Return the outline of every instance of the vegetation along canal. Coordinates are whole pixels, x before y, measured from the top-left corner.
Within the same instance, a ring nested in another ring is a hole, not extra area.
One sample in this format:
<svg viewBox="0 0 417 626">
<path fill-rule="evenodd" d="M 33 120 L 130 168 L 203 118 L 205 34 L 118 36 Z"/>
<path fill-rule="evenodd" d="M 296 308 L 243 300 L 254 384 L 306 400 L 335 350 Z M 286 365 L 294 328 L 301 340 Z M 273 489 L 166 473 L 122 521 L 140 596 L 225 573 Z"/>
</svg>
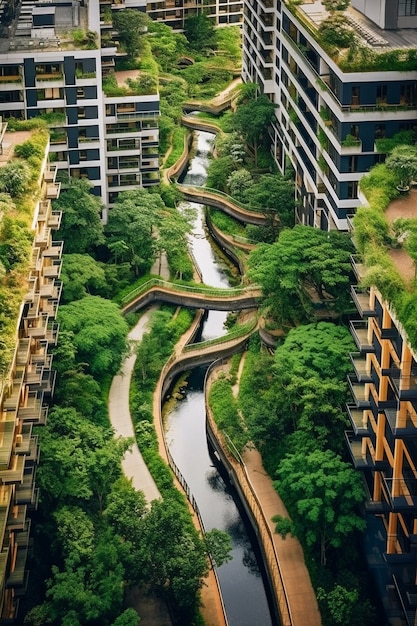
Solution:
<svg viewBox="0 0 417 626">
<path fill-rule="evenodd" d="M 172 456 L 189 486 L 199 508 L 206 530 L 216 528 L 227 532 L 231 536 L 233 558 L 218 569 L 218 575 L 229 626 L 276 626 L 269 604 L 266 578 L 263 574 L 263 565 L 257 541 L 249 521 L 241 507 L 233 488 L 222 473 L 216 459 L 208 447 L 205 425 L 204 384 L 205 368 L 197 368 L 189 375 L 183 398 L 175 404 L 167 403 L 164 408 L 165 433 Z M 199 205 L 193 205 L 197 211 L 190 244 L 205 283 L 217 287 L 229 286 L 227 269 L 217 257 L 205 235 L 203 221 L 203 208 Z M 184 182 L 193 185 L 204 185 L 212 134 L 199 132 L 197 136 L 197 148 L 195 156 L 190 162 Z M 227 316 L 226 312 L 210 311 L 202 329 L 202 340 L 218 337 L 225 333 L 224 324 Z"/>
</svg>

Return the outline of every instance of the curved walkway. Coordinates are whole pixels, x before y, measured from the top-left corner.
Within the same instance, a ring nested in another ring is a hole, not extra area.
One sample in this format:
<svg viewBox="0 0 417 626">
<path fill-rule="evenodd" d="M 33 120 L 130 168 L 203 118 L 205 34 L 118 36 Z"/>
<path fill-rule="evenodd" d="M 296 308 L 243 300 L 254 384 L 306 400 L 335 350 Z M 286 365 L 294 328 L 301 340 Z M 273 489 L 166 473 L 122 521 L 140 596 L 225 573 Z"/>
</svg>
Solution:
<svg viewBox="0 0 417 626">
<path fill-rule="evenodd" d="M 136 358 L 134 351 L 134 345 L 143 337 L 151 310 L 157 308 L 152 306 L 141 318 L 135 327 L 130 331 L 128 338 L 132 345 L 130 355 L 125 359 L 120 373 L 113 378 L 109 394 L 109 417 L 116 436 L 131 438 L 135 437 L 129 406 L 129 392 L 132 374 Z M 132 480 L 133 487 L 138 491 L 143 491 L 147 504 L 162 497 L 146 465 L 135 441 L 130 449 L 126 453 L 122 462 L 123 471 L 126 477 Z"/>
</svg>

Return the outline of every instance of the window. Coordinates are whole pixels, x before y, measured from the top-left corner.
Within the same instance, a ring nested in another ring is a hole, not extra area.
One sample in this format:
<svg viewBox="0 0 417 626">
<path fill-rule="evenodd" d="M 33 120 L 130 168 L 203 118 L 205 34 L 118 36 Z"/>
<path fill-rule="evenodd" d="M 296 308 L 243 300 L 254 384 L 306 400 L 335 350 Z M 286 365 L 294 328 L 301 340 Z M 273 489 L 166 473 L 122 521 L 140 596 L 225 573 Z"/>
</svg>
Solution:
<svg viewBox="0 0 417 626">
<path fill-rule="evenodd" d="M 387 99 L 387 86 L 385 85 L 380 85 L 377 87 L 376 94 L 376 100 L 377 104 L 384 103 L 386 103 Z"/>
<path fill-rule="evenodd" d="M 413 84 L 408 83 L 401 86 L 400 100 L 400 104 L 405 105 L 416 105 L 417 101 L 417 93 L 416 83 L 411 83 Z"/>
<path fill-rule="evenodd" d="M 84 161 L 88 159 L 87 152 L 86 150 L 80 150 L 79 153 L 79 159 L 80 161 Z"/>
<path fill-rule="evenodd" d="M 347 195 L 348 199 L 356 199 L 357 197 L 358 188 L 358 184 L 356 181 L 352 181 L 348 183 L 348 190 Z"/>
<path fill-rule="evenodd" d="M 417 15 L 417 0 L 399 0 L 398 7 L 398 16 L 412 16 Z"/>
<path fill-rule="evenodd" d="M 349 158 L 349 162 L 348 171 L 351 173 L 353 173 L 358 171 L 358 157 L 356 156 L 350 156 Z"/>
<path fill-rule="evenodd" d="M 86 116 L 86 112 L 84 107 L 78 107 L 78 119 L 84 119 Z"/>
<path fill-rule="evenodd" d="M 375 127 L 375 139 L 385 138 L 386 136 L 386 125 L 384 124 L 376 124 Z"/>
<path fill-rule="evenodd" d="M 350 126 L 350 135 L 358 139 L 359 137 L 359 126 L 354 124 Z"/>
<path fill-rule="evenodd" d="M 358 86 L 352 86 L 351 103 L 352 106 L 359 106 L 360 102 L 360 87 Z"/>
<path fill-rule="evenodd" d="M 81 99 L 85 98 L 85 91 L 83 87 L 77 87 L 77 92 L 76 90 L 77 98 L 77 99 Z"/>
</svg>

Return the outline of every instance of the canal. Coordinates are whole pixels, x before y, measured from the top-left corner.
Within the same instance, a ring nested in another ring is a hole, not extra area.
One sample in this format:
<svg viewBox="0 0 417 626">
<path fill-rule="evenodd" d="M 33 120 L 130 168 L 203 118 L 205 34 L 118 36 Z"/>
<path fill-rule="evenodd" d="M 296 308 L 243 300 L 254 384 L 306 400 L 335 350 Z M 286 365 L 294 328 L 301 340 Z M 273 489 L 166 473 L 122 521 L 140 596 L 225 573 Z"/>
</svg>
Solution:
<svg viewBox="0 0 417 626">
<path fill-rule="evenodd" d="M 165 435 L 172 457 L 187 482 L 199 508 L 206 531 L 215 528 L 229 533 L 232 545 L 232 559 L 220 567 L 217 571 L 229 626 L 277 626 L 271 606 L 269 590 L 258 543 L 251 525 L 227 476 L 208 445 L 205 424 L 204 379 L 206 368 L 195 368 L 181 385 L 181 399 L 176 402 L 166 402 L 163 408 Z M 228 265 L 215 251 L 207 235 L 204 225 L 204 210 L 202 206 L 192 203 L 196 215 L 190 240 L 190 246 L 204 283 L 218 287 L 230 286 Z M 196 149 L 183 182 L 192 185 L 204 185 L 213 135 L 205 132 L 196 132 Z M 226 312 L 209 311 L 202 326 L 200 340 L 215 338 L 225 334 Z"/>
</svg>

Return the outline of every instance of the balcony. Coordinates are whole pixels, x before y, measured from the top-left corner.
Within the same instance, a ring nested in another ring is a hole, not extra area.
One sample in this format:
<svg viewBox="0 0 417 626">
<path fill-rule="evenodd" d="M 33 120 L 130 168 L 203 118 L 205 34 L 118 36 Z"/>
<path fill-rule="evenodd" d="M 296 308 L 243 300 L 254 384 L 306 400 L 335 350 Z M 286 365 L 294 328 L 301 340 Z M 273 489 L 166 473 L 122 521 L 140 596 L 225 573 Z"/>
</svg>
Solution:
<svg viewBox="0 0 417 626">
<path fill-rule="evenodd" d="M 394 511 L 414 510 L 417 509 L 417 477 L 413 476 L 400 478 L 387 478 L 383 475 L 382 477 L 391 506 Z"/>
<path fill-rule="evenodd" d="M 413 371 L 410 376 L 403 376 L 398 368 L 389 370 L 390 379 L 395 390 L 396 394 L 400 401 L 403 400 L 413 400 L 417 399 L 417 372 Z"/>
<path fill-rule="evenodd" d="M 8 468 L 0 470 L 0 481 L 4 484 L 22 483 L 25 464 L 25 457 L 16 455 L 12 457 L 10 466 Z"/>
<path fill-rule="evenodd" d="M 24 405 L 18 407 L 18 418 L 25 422 L 30 422 L 39 424 L 43 424 L 46 418 L 45 411 L 47 407 L 43 405 L 43 391 L 30 391 L 28 392 Z"/>
<path fill-rule="evenodd" d="M 362 470 L 366 469 L 373 468 L 373 464 L 368 451 L 364 451 L 364 443 L 362 437 L 355 436 L 353 432 L 349 431 L 345 431 L 345 436 L 350 454 L 355 468 Z"/>
<path fill-rule="evenodd" d="M 364 436 L 368 434 L 367 420 L 363 409 L 359 409 L 356 405 L 350 404 L 346 405 L 349 418 L 355 435 L 359 435 Z"/>
<path fill-rule="evenodd" d="M 357 255 L 352 254 L 350 258 L 353 271 L 357 280 L 360 281 L 362 280 L 365 274 L 365 266 L 360 257 Z"/>
<path fill-rule="evenodd" d="M 59 197 L 61 187 L 61 183 L 59 182 L 60 183 L 49 184 L 47 185 L 46 192 L 46 198 L 51 200 L 56 199 Z"/>
<path fill-rule="evenodd" d="M 370 374 L 370 365 L 368 365 L 366 361 L 366 357 L 362 356 L 361 353 L 356 352 L 350 354 L 350 358 L 354 368 L 357 379 L 360 383 L 368 383 L 372 382 L 372 378 Z"/>
<path fill-rule="evenodd" d="M 370 306 L 370 294 L 369 290 L 362 290 L 357 286 L 351 285 L 351 292 L 352 298 L 358 311 L 362 318 L 371 317 L 375 317 L 377 314 L 374 306 Z"/>
<path fill-rule="evenodd" d="M 367 321 L 359 320 L 354 320 L 350 322 L 350 330 L 354 340 L 358 348 L 361 353 L 372 353 L 376 351 L 374 347 L 368 338 L 368 325 Z"/>
<path fill-rule="evenodd" d="M 366 409 L 371 408 L 371 405 L 369 397 L 369 392 L 366 388 L 365 384 L 360 382 L 354 377 L 348 376 L 347 379 L 356 407 L 360 409 Z"/>
<path fill-rule="evenodd" d="M 409 438 L 417 438 L 417 426 L 412 419 L 409 412 L 406 410 L 404 417 L 397 408 L 386 408 L 383 410 L 387 422 L 393 436 L 393 437 L 402 439 Z"/>
</svg>

